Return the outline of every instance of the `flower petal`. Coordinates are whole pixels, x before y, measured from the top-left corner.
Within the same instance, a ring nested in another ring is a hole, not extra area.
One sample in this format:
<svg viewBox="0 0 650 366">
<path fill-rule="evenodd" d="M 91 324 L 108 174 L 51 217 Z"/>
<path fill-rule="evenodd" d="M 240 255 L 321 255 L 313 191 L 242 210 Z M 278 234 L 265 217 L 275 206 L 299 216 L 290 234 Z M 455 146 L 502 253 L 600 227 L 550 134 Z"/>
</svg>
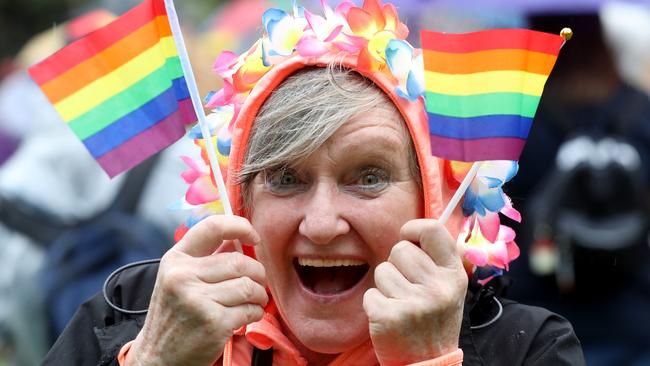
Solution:
<svg viewBox="0 0 650 366">
<path fill-rule="evenodd" d="M 521 218 L 521 213 L 512 206 L 512 202 L 510 198 L 504 193 L 503 194 L 503 198 L 505 202 L 505 204 L 503 208 L 499 211 L 507 217 L 517 222 L 521 222 L 522 216 Z"/>
<path fill-rule="evenodd" d="M 349 52 L 353 53 L 361 50 L 367 47 L 368 42 L 365 38 L 354 36 L 349 35 L 344 33 L 340 33 L 337 41 L 333 42 L 339 49 Z"/>
<path fill-rule="evenodd" d="M 293 14 L 294 18 L 299 18 L 304 17 L 304 12 L 305 10 L 303 6 L 301 6 L 297 5 L 297 1 L 295 0 L 293 0 L 292 3 Z"/>
<path fill-rule="evenodd" d="M 357 68 L 361 70 L 365 70 L 373 72 L 379 70 L 380 64 L 370 53 L 367 48 L 363 48 L 359 53 L 357 61 Z"/>
<path fill-rule="evenodd" d="M 386 52 L 387 46 L 390 41 L 395 38 L 395 34 L 390 31 L 382 31 L 375 33 L 368 43 L 368 49 L 373 57 L 379 62 L 385 62 L 386 58 Z"/>
<path fill-rule="evenodd" d="M 315 38 L 303 37 L 296 46 L 296 49 L 300 55 L 307 57 L 317 57 L 327 53 L 330 50 L 327 44 Z"/>
<path fill-rule="evenodd" d="M 516 235 L 513 229 L 507 226 L 501 224 L 497 241 L 509 242 L 514 241 Z"/>
<path fill-rule="evenodd" d="M 501 180 L 496 178 L 488 177 L 480 177 L 481 180 L 485 183 L 487 187 L 491 189 L 494 188 L 499 188 L 503 186 L 504 182 Z"/>
<path fill-rule="evenodd" d="M 304 14 L 306 19 L 312 31 L 314 32 L 317 39 L 323 41 L 328 37 L 331 31 L 328 26 L 326 19 L 318 15 L 314 14 L 305 9 Z"/>
<path fill-rule="evenodd" d="M 335 14 L 333 10 L 329 5 L 327 1 L 328 0 L 321 0 L 320 2 L 321 4 L 322 9 L 323 7 L 325 18 L 328 19 L 332 19 L 335 15 Z"/>
<path fill-rule="evenodd" d="M 304 25 L 287 16 L 279 21 L 272 23 L 272 27 L 268 32 L 268 37 L 273 51 L 280 55 L 287 56 L 291 55 L 295 46 L 303 35 L 304 29 Z"/>
<path fill-rule="evenodd" d="M 453 178 L 458 182 L 462 182 L 464 178 L 468 173 L 474 163 L 470 162 L 454 161 L 449 161 L 449 165 L 452 173 Z"/>
<path fill-rule="evenodd" d="M 347 0 L 340 3 L 336 6 L 335 10 L 335 14 L 336 14 L 343 17 L 347 17 L 349 10 L 356 7 L 356 5 L 352 2 L 348 0 Z"/>
<path fill-rule="evenodd" d="M 232 74 L 233 70 L 231 69 L 238 59 L 238 55 L 233 52 L 229 51 L 222 51 L 215 61 L 213 65 L 213 71 L 219 75 L 223 77 L 228 77 Z"/>
<path fill-rule="evenodd" d="M 485 209 L 479 200 L 480 196 L 477 194 L 477 190 L 472 186 L 475 186 L 475 182 L 471 182 L 470 186 L 466 191 L 464 197 L 462 205 L 463 212 L 465 216 L 469 216 L 476 212 L 481 215 L 485 215 Z"/>
<path fill-rule="evenodd" d="M 371 15 L 367 12 L 360 8 L 353 7 L 348 10 L 346 18 L 349 25 L 354 35 L 362 37 L 369 40 L 373 35 L 379 31 L 379 30 Z"/>
<path fill-rule="evenodd" d="M 464 256 L 468 261 L 477 266 L 485 266 L 488 262 L 488 256 L 487 252 L 479 248 L 466 248 Z"/>
<path fill-rule="evenodd" d="M 378 0 L 364 0 L 362 7 L 368 14 L 370 14 L 378 30 L 384 30 L 386 23 L 384 15 L 383 10 Z"/>
<path fill-rule="evenodd" d="M 195 205 L 203 204 L 212 201 L 219 199 L 217 188 L 213 185 L 209 176 L 206 175 L 196 180 L 191 184 L 186 194 L 186 199 L 188 203 Z"/>
<path fill-rule="evenodd" d="M 507 268 L 508 264 L 508 252 L 505 243 L 501 242 L 497 242 L 488 246 L 489 256 L 489 263 L 494 266 L 498 268 Z"/>
<path fill-rule="evenodd" d="M 519 257 L 520 253 L 520 250 L 518 246 L 514 241 L 511 241 L 506 243 L 506 245 L 508 253 L 508 262 L 511 262 Z"/>
<path fill-rule="evenodd" d="M 339 25 L 335 27 L 334 27 L 330 34 L 324 39 L 324 42 L 330 42 L 337 38 L 341 32 L 343 28 L 343 25 Z"/>
<path fill-rule="evenodd" d="M 232 83 L 225 78 L 223 81 L 223 87 L 217 92 L 212 95 L 205 105 L 205 107 L 210 108 L 214 108 L 230 104 L 234 94 Z"/>
<path fill-rule="evenodd" d="M 498 179 L 504 182 L 507 182 L 515 176 L 518 170 L 518 165 L 516 161 L 502 160 L 495 160 L 491 161 L 486 161 L 482 163 L 476 176 L 489 177 Z"/>
<path fill-rule="evenodd" d="M 233 87 L 237 92 L 249 91 L 255 84 L 270 68 L 270 67 L 264 65 L 262 55 L 261 39 L 253 46 L 254 49 L 241 66 L 233 76 Z"/>
<path fill-rule="evenodd" d="M 182 161 L 190 168 L 181 173 L 181 176 L 187 184 L 191 184 L 204 173 L 203 166 L 198 164 L 195 160 L 187 156 L 181 156 Z"/>
<path fill-rule="evenodd" d="M 408 93 L 410 97 L 408 98 L 412 101 L 416 100 L 419 97 L 423 95 L 425 90 L 424 85 L 412 70 L 408 75 L 406 86 Z"/>
<path fill-rule="evenodd" d="M 413 49 L 406 41 L 395 39 L 391 39 L 387 44 L 385 52 L 387 64 L 391 72 L 400 83 L 401 84 L 406 82 L 411 65 L 413 53 Z"/>
<path fill-rule="evenodd" d="M 399 20 L 397 10 L 393 4 L 384 4 L 383 9 L 383 13 L 385 21 L 385 29 L 395 32 L 399 23 Z"/>
<path fill-rule="evenodd" d="M 276 23 L 285 18 L 289 15 L 284 11 L 280 9 L 274 8 L 269 8 L 263 13 L 262 18 L 262 22 L 263 26 L 267 33 L 269 33 Z"/>
<path fill-rule="evenodd" d="M 502 196 L 502 191 L 499 189 L 480 189 L 478 196 L 478 200 L 483 207 L 492 212 L 498 212 L 504 207 L 505 203 Z"/>
<path fill-rule="evenodd" d="M 498 213 L 487 212 L 485 216 L 478 216 L 478 221 L 481 233 L 487 240 L 493 243 L 497 240 L 499 234 L 500 228 L 500 221 Z"/>
</svg>

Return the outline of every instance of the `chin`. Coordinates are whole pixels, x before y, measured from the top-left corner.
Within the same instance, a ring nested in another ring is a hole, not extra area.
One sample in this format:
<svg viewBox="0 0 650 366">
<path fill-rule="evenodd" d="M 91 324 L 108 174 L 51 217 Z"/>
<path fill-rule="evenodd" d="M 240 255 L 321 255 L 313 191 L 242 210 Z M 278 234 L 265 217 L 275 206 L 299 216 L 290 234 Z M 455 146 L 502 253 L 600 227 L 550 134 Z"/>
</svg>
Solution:
<svg viewBox="0 0 650 366">
<path fill-rule="evenodd" d="M 314 352 L 326 354 L 339 354 L 356 348 L 369 340 L 368 324 L 365 316 L 363 316 L 361 321 L 356 320 L 350 321 L 334 321 L 330 320 L 324 321 L 314 321 L 308 326 L 303 325 L 298 327 L 294 333 L 297 339 L 307 348 Z"/>
</svg>

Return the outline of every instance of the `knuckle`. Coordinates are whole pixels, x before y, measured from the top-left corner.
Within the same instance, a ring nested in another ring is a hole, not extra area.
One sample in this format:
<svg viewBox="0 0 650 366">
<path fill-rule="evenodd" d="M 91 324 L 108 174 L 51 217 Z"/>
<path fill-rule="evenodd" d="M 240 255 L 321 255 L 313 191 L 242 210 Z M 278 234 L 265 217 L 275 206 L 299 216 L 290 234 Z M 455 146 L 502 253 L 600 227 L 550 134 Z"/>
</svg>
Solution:
<svg viewBox="0 0 650 366">
<path fill-rule="evenodd" d="M 228 260 L 230 270 L 233 275 L 239 276 L 243 276 L 246 272 L 247 266 L 247 261 L 245 256 L 239 253 L 227 253 L 229 257 Z"/>
<path fill-rule="evenodd" d="M 160 267 L 162 271 L 164 269 L 169 267 L 171 268 L 175 267 L 175 263 L 178 262 L 179 258 L 178 254 L 180 252 L 172 247 L 164 253 L 164 254 L 161 258 L 159 267 Z"/>
<path fill-rule="evenodd" d="M 392 248 L 389 255 L 389 260 L 394 259 L 407 250 L 407 246 L 411 244 L 407 241 L 403 240 L 401 241 L 400 241 L 392 247 Z"/>
<path fill-rule="evenodd" d="M 238 286 L 243 299 L 248 300 L 254 298 L 256 291 L 256 285 L 253 280 L 248 277 L 242 277 L 239 279 L 239 283 L 240 282 Z"/>
<path fill-rule="evenodd" d="M 188 272 L 182 268 L 176 267 L 170 267 L 165 270 L 162 277 L 164 286 L 169 289 L 178 289 L 182 287 L 188 280 L 190 276 Z"/>
<path fill-rule="evenodd" d="M 406 240 L 402 240 L 393 246 L 389 255 L 388 262 L 394 263 L 401 258 L 407 257 L 412 254 L 412 252 L 415 248 L 414 244 Z"/>
<path fill-rule="evenodd" d="M 263 315 L 263 309 L 262 307 L 257 305 L 250 304 L 246 307 L 245 314 L 245 324 L 248 324 L 257 321 L 261 319 Z"/>
<path fill-rule="evenodd" d="M 212 215 L 214 216 L 209 216 L 202 220 L 201 223 L 207 230 L 214 231 L 221 231 L 222 229 L 222 217 L 219 215 Z"/>
<path fill-rule="evenodd" d="M 381 279 L 386 276 L 389 272 L 389 266 L 392 265 L 388 262 L 382 262 L 375 268 L 374 275 L 374 279 L 376 283 L 381 282 Z M 367 294 L 370 290 L 365 293 Z"/>
<path fill-rule="evenodd" d="M 426 220 L 426 221 L 423 225 L 422 232 L 424 236 L 436 236 L 441 234 L 445 228 L 439 221 L 435 220 Z"/>
</svg>

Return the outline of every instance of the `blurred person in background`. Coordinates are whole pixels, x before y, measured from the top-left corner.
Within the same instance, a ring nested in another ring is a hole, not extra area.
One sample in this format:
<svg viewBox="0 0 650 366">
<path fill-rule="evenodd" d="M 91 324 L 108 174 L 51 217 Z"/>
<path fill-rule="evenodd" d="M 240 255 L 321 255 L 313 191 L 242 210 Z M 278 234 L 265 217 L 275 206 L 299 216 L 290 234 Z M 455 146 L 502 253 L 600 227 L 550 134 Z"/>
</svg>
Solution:
<svg viewBox="0 0 650 366">
<path fill-rule="evenodd" d="M 548 82 L 525 150 L 522 156 L 520 173 L 513 181 L 510 190 L 515 201 L 526 198 L 526 219 L 518 234 L 524 260 L 513 264 L 511 273 L 514 283 L 508 294 L 519 300 L 545 306 L 566 315 L 572 322 L 583 345 L 588 365 L 649 365 L 650 357 L 647 347 L 650 342 L 650 312 L 650 259 L 648 245 L 650 154 L 650 101 L 648 96 L 625 81 L 617 69 L 615 55 L 607 45 L 596 6 L 590 10 L 568 15 L 565 9 L 554 14 L 544 13 L 531 16 L 531 29 L 553 31 L 569 25 L 575 33 L 574 40 L 566 45 Z M 629 32 L 642 32 L 648 25 L 630 25 Z M 631 40 L 640 38 L 630 34 Z"/>
</svg>

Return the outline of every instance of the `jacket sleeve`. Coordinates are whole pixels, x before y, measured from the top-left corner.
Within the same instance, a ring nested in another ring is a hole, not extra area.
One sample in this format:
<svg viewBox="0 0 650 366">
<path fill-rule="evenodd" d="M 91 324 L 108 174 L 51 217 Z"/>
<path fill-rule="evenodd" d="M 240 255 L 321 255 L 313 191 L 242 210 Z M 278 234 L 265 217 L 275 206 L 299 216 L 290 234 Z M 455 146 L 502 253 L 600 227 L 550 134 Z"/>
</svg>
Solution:
<svg viewBox="0 0 650 366">
<path fill-rule="evenodd" d="M 81 366 L 99 366 L 118 365 L 116 357 L 121 347 L 126 343 L 136 337 L 143 325 L 146 314 L 136 315 L 125 314 L 115 310 L 109 306 L 100 292 L 81 306 L 41 363 L 46 366 L 52 365 Z M 135 268 L 121 273 L 112 280 L 108 287 L 108 297 L 115 305 L 125 309 L 134 310 L 147 309 L 157 270 L 157 265 L 150 265 L 146 267 Z"/>
<path fill-rule="evenodd" d="M 487 326 L 477 328 L 471 321 L 469 316 L 465 316 L 462 324 L 460 344 L 465 355 L 463 365 L 470 366 L 505 365 L 540 366 L 547 365 L 562 366 L 566 365 L 581 366 L 586 364 L 580 344 L 570 323 L 560 316 L 542 308 L 524 305 L 504 299 L 499 299 L 503 309 L 502 314 Z"/>
<path fill-rule="evenodd" d="M 565 365 L 576 365 L 578 366 L 586 364 L 582 351 L 581 346 L 576 336 L 570 323 L 565 319 L 553 313 L 549 313 L 533 340 L 525 359 L 524 365 L 556 365 L 560 366 Z"/>
</svg>

